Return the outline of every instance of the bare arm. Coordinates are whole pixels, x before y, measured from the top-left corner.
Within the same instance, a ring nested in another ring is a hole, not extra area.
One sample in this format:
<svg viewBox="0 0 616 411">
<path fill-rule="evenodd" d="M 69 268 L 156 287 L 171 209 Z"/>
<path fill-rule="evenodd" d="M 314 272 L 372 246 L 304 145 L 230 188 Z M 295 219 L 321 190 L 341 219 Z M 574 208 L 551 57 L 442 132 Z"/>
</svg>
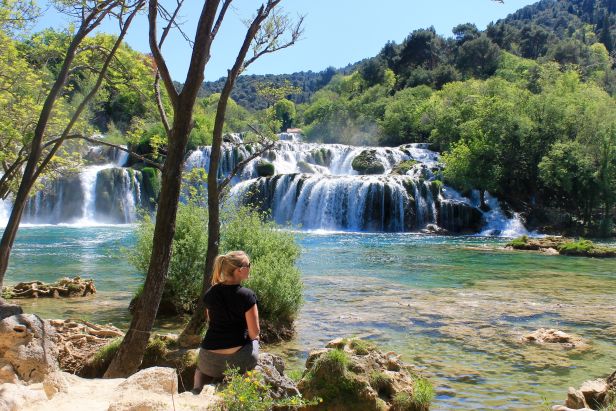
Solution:
<svg viewBox="0 0 616 411">
<path fill-rule="evenodd" d="M 260 331 L 258 309 L 255 303 L 245 314 L 248 330 L 248 335 L 251 340 L 258 340 Z"/>
</svg>

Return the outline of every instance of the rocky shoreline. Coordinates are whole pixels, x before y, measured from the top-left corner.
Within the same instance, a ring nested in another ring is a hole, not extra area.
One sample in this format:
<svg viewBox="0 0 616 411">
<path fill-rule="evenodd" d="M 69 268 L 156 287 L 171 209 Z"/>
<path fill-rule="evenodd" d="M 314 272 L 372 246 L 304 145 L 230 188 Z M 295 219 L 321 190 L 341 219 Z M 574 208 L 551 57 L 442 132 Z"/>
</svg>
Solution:
<svg viewBox="0 0 616 411">
<path fill-rule="evenodd" d="M 83 378 L 73 373 L 83 374 L 92 371 L 91 365 L 101 360 L 101 352 L 109 354 L 111 344 L 124 334 L 114 326 L 102 326 L 85 321 L 67 320 L 45 320 L 35 315 L 19 313 L 17 306 L 2 305 L 0 312 L 0 410 L 64 410 L 81 409 L 119 411 L 123 410 L 216 409 L 233 409 L 227 402 L 226 383 L 208 386 L 198 394 L 192 393 L 192 374 L 195 368 L 197 349 L 182 349 L 178 347 L 175 335 L 155 336 L 151 341 L 140 371 L 126 379 Z M 364 409 L 395 410 L 427 410 L 434 394 L 430 382 L 410 365 L 403 363 L 395 353 L 382 353 L 373 344 L 357 339 L 339 339 L 328 343 L 327 348 L 310 353 L 305 370 L 297 383 L 284 374 L 285 367 L 282 358 L 268 353 L 261 353 L 256 371 L 267 388 L 267 397 L 289 402 L 297 410 L 349 410 Z M 343 403 L 338 396 L 331 396 L 332 391 L 345 394 Z"/>
</svg>

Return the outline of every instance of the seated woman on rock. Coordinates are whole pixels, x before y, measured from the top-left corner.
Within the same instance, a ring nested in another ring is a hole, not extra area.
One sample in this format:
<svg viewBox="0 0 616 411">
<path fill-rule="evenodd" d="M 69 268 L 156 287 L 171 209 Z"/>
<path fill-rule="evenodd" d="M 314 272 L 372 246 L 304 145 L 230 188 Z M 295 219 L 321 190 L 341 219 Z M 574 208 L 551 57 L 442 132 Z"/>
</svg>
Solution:
<svg viewBox="0 0 616 411">
<path fill-rule="evenodd" d="M 257 365 L 259 346 L 259 319 L 256 296 L 253 291 L 240 285 L 244 280 L 248 279 L 250 272 L 250 260 L 244 251 L 233 251 L 223 255 L 216 256 L 212 278 L 212 287 L 205 293 L 204 300 L 206 308 L 205 316 L 209 323 L 208 329 L 201 345 L 198 361 L 198 365 L 194 378 L 194 391 L 199 393 L 205 383 L 221 379 L 225 370 L 229 368 L 239 368 L 241 373 L 252 369 Z"/>
</svg>

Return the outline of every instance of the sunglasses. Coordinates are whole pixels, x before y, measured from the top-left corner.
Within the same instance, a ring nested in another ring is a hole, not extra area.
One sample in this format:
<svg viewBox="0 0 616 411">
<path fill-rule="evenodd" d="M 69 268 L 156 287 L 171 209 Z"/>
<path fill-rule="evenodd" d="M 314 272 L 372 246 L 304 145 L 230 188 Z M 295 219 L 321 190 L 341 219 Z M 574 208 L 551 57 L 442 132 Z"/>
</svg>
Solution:
<svg viewBox="0 0 616 411">
<path fill-rule="evenodd" d="M 242 266 L 242 268 L 250 268 L 251 267 L 251 263 L 250 262 L 246 265 Z"/>
</svg>

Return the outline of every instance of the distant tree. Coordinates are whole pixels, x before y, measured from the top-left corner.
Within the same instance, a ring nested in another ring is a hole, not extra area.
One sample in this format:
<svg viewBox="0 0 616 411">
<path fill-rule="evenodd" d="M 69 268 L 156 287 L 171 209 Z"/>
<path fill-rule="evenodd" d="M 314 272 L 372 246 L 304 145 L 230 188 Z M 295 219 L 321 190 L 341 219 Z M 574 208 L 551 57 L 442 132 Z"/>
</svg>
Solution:
<svg viewBox="0 0 616 411">
<path fill-rule="evenodd" d="M 481 78 L 485 78 L 493 74 L 497 70 L 500 54 L 500 48 L 485 35 L 481 36 L 473 40 L 468 41 L 461 45 L 457 60 L 457 67 L 463 72 L 468 73 Z"/>
<path fill-rule="evenodd" d="M 458 25 L 452 29 L 456 42 L 460 45 L 466 42 L 466 41 L 473 40 L 479 37 L 481 33 L 477 28 L 475 24 L 471 23 L 466 23 Z"/>
<path fill-rule="evenodd" d="M 295 105 L 293 102 L 287 99 L 281 99 L 275 103 L 273 107 L 274 109 L 275 117 L 281 124 L 281 131 L 285 131 L 286 129 L 291 128 L 294 124 L 297 115 Z"/>
</svg>

